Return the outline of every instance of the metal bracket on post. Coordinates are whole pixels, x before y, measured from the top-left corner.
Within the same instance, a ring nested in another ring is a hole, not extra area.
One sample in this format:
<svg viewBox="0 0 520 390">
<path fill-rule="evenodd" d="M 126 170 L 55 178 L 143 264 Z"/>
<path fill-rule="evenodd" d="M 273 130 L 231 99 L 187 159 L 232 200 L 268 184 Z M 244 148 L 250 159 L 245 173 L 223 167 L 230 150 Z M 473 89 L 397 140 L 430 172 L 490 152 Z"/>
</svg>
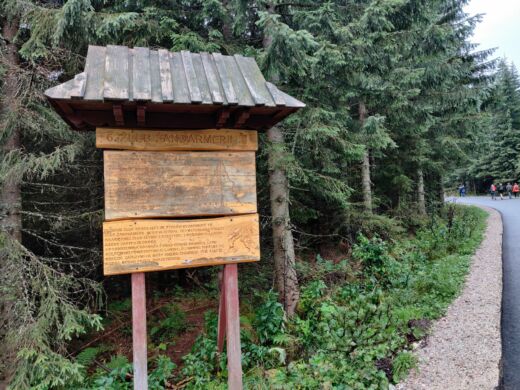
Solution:
<svg viewBox="0 0 520 390">
<path fill-rule="evenodd" d="M 147 342 L 146 319 L 146 304 L 145 273 L 131 273 L 132 295 L 132 326 L 133 346 L 134 390 L 148 390 L 147 375 Z"/>
<path fill-rule="evenodd" d="M 237 264 L 226 264 L 224 268 L 222 279 L 220 283 L 220 295 L 217 344 L 218 352 L 222 353 L 224 342 L 224 337 L 226 337 L 228 374 L 228 386 L 229 390 L 242 390 L 242 384 L 241 350 L 240 339 L 240 326 L 239 309 L 238 286 L 238 269 Z"/>
</svg>

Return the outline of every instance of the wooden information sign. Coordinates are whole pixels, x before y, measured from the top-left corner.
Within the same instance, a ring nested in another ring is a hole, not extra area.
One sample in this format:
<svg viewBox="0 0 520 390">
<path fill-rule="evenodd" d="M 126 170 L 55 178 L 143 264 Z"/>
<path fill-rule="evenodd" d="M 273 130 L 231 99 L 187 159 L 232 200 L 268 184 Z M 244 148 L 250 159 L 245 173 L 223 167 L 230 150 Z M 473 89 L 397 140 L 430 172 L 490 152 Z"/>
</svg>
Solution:
<svg viewBox="0 0 520 390">
<path fill-rule="evenodd" d="M 258 149 L 257 132 L 249 130 L 212 129 L 206 130 L 180 130 L 174 131 L 98 128 L 96 131 L 96 148 L 113 149 L 158 151 L 185 150 L 193 151 L 200 150 L 255 151 Z"/>
<path fill-rule="evenodd" d="M 104 149 L 105 219 L 103 225 L 103 266 L 105 275 L 132 274 L 133 359 L 134 371 L 134 390 L 147 390 L 147 344 L 146 327 L 145 272 L 204 266 L 224 265 L 219 309 L 218 352 L 222 352 L 225 338 L 227 343 L 228 386 L 230 390 L 242 390 L 242 380 L 237 263 L 260 261 L 259 218 L 257 210 L 255 152 L 258 148 L 257 131 L 224 129 L 194 130 L 154 130 L 98 128 L 96 132 L 96 147 Z M 213 218 L 183 219 L 187 217 L 209 217 Z"/>
<path fill-rule="evenodd" d="M 257 212 L 255 161 L 255 152 L 181 152 L 113 151 L 104 151 L 105 200 L 105 219 L 110 220 L 128 218 L 205 216 L 253 213 Z"/>
<path fill-rule="evenodd" d="M 256 261 L 260 260 L 259 237 L 259 222 L 257 214 L 252 214 L 220 218 L 187 220 L 130 220 L 107 222 L 103 223 L 103 251 L 104 275 L 110 275 L 137 272 L 159 271 L 171 269 L 219 265 L 231 263 Z"/>
</svg>

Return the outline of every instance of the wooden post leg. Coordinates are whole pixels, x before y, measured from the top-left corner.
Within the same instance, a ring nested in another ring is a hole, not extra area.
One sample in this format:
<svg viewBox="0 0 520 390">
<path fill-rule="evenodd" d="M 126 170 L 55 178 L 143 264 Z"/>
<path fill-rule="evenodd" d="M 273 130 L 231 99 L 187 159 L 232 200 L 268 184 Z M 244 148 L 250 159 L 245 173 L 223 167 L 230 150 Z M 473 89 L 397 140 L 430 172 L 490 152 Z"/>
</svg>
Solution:
<svg viewBox="0 0 520 390">
<path fill-rule="evenodd" d="M 241 349 L 240 340 L 240 328 L 239 309 L 238 286 L 238 277 L 237 264 L 229 264 L 224 266 L 224 275 L 223 282 L 224 286 L 225 304 L 227 342 L 228 386 L 229 390 L 242 390 L 242 385 Z"/>
<path fill-rule="evenodd" d="M 220 293 L 219 302 L 218 325 L 217 341 L 217 345 L 218 355 L 222 353 L 223 349 L 226 330 L 226 320 L 225 289 L 225 284 L 223 280 L 223 272 L 219 272 L 219 287 Z"/>
<path fill-rule="evenodd" d="M 134 387 L 134 390 L 148 390 L 147 377 L 147 343 L 146 320 L 146 304 L 145 281 L 145 273 L 140 272 L 131 274 L 132 290 L 132 324 L 133 346 Z"/>
</svg>

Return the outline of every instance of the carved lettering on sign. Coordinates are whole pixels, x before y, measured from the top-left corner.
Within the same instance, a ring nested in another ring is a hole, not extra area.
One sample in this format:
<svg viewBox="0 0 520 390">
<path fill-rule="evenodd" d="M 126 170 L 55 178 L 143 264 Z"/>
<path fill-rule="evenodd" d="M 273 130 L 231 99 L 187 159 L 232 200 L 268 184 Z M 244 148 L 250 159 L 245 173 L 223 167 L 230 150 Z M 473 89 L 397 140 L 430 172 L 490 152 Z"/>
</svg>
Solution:
<svg viewBox="0 0 520 390">
<path fill-rule="evenodd" d="M 257 211 L 256 196 L 255 152 L 162 152 L 104 151 L 105 201 L 105 218 L 109 220 L 129 218 L 208 216 L 254 213 Z"/>
<path fill-rule="evenodd" d="M 103 223 L 103 256 L 104 274 L 109 275 L 163 270 L 256 261 L 260 260 L 259 237 L 259 220 L 257 214 L 208 219 L 184 220 L 131 220 L 107 222 Z"/>
<path fill-rule="evenodd" d="M 225 129 L 195 130 L 178 130 L 174 131 L 154 130 L 140 130 L 105 128 L 96 128 L 96 148 L 113 149 L 161 151 L 178 150 L 222 150 L 245 151 L 256 151 L 258 147 L 257 135 L 257 131 L 245 131 Z"/>
</svg>

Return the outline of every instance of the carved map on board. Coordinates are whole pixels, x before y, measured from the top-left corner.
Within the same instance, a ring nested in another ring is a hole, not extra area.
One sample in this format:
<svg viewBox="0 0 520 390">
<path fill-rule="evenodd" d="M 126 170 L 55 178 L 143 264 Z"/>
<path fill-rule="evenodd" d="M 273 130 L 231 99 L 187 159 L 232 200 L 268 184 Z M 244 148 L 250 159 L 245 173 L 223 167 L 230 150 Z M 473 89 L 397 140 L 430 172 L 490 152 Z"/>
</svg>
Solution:
<svg viewBox="0 0 520 390">
<path fill-rule="evenodd" d="M 188 152 L 104 151 L 105 202 L 105 219 L 110 220 L 129 218 L 208 216 L 254 213 L 257 211 L 256 200 L 255 152 Z"/>
<path fill-rule="evenodd" d="M 107 222 L 103 223 L 103 254 L 104 274 L 109 275 L 214 265 L 256 261 L 260 260 L 259 237 L 259 220 L 257 214 L 244 215 L 220 218 L 185 220 L 131 220 Z"/>
</svg>

